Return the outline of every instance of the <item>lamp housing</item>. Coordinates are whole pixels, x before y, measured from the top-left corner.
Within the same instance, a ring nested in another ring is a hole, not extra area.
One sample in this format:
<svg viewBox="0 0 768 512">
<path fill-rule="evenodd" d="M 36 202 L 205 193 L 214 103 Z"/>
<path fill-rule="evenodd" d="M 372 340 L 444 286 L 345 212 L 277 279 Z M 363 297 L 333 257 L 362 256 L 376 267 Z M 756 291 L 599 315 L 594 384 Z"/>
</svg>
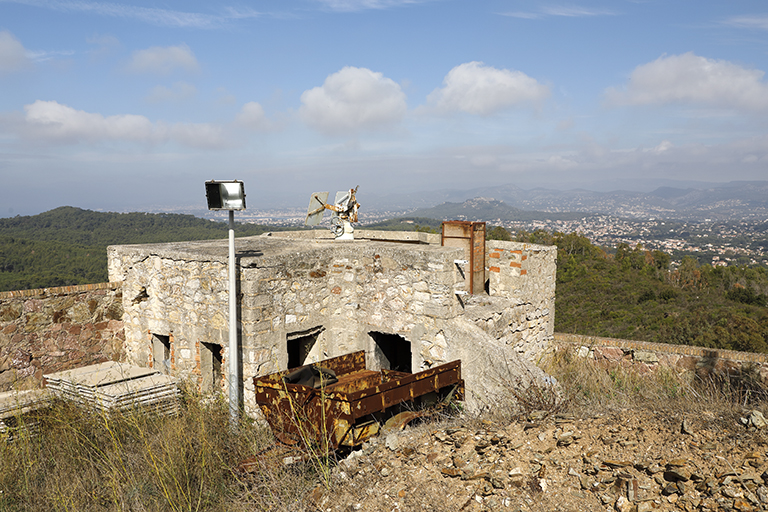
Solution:
<svg viewBox="0 0 768 512">
<path fill-rule="evenodd" d="M 244 183 L 238 180 L 224 181 L 220 181 L 213 180 L 205 182 L 207 204 L 209 210 L 246 210 Z"/>
</svg>

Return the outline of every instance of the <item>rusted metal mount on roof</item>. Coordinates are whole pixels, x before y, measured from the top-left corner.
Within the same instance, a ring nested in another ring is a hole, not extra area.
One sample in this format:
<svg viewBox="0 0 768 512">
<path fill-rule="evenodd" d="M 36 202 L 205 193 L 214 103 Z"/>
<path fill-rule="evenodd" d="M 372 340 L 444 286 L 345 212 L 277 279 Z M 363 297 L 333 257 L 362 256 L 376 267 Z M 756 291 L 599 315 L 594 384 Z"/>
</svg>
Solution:
<svg viewBox="0 0 768 512">
<path fill-rule="evenodd" d="M 461 377 L 461 361 L 459 360 L 413 374 L 383 369 L 379 371 L 367 370 L 365 364 L 365 351 L 360 351 L 316 363 L 320 375 L 329 375 L 331 371 L 337 380 L 329 379 L 327 384 L 321 381 L 317 388 L 286 382 L 286 375 L 297 373 L 293 369 L 253 378 L 256 401 L 277 439 L 286 444 L 319 443 L 333 449 L 358 446 L 385 428 L 401 428 L 408 422 L 430 411 L 429 407 L 444 404 L 451 400 L 464 400 L 464 382 Z"/>
</svg>

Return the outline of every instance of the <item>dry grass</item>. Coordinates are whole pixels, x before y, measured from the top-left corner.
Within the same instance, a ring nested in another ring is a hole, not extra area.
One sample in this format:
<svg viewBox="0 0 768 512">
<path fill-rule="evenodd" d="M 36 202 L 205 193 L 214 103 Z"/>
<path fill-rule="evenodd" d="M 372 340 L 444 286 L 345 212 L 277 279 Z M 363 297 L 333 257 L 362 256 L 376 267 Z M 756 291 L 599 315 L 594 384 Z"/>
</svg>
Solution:
<svg viewBox="0 0 768 512">
<path fill-rule="evenodd" d="M 768 390 L 751 367 L 745 367 L 742 371 L 729 373 L 712 372 L 704 377 L 692 372 L 682 372 L 662 365 L 649 372 L 619 363 L 598 362 L 577 356 L 574 349 L 560 349 L 548 356 L 541 364 L 543 369 L 558 380 L 572 408 L 587 412 L 640 408 L 645 408 L 677 414 L 685 412 L 702 412 L 731 420 L 750 408 L 763 409 L 768 401 Z"/>
<path fill-rule="evenodd" d="M 344 483 L 336 481 L 333 457 L 322 445 L 303 462 L 287 465 L 282 460 L 291 453 L 272 448 L 275 440 L 267 428 L 245 419 L 235 434 L 230 430 L 227 402 L 185 393 L 182 411 L 177 417 L 163 417 L 136 412 L 110 417 L 85 411 L 62 402 L 39 415 L 39 435 L 0 442 L 0 511 L 11 510 L 143 511 L 178 510 L 276 511 L 313 510 L 312 489 L 334 492 Z M 507 422 L 534 412 L 591 414 L 638 408 L 650 408 L 671 421 L 681 413 L 699 413 L 733 424 L 746 408 L 764 409 L 766 391 L 749 367 L 739 374 L 715 375 L 705 379 L 687 377 L 665 367 L 644 375 L 620 364 L 598 365 L 593 361 L 577 357 L 574 351 L 562 350 L 554 353 L 541 365 L 558 383 L 510 383 L 508 402 L 500 405 L 508 414 L 488 413 L 476 418 L 457 409 L 454 414 L 438 413 L 421 424 L 428 429 L 468 426 L 481 422 Z M 240 462 L 257 454 L 248 473 L 237 470 Z"/>
<path fill-rule="evenodd" d="M 106 415 L 88 412 L 66 403 L 59 403 L 39 414 L 40 427 L 38 436 L 20 436 L 12 442 L 0 442 L 0 510 L 119 510 L 123 511 L 188 510 L 294 510 L 316 480 L 312 471 L 300 466 L 287 467 L 278 461 L 254 474 L 240 474 L 235 469 L 240 461 L 269 447 L 274 441 L 268 429 L 244 420 L 235 436 L 231 433 L 227 404 L 222 400 L 212 401 L 187 393 L 181 414 L 174 417 L 164 417 L 136 411 L 121 415 Z"/>
</svg>

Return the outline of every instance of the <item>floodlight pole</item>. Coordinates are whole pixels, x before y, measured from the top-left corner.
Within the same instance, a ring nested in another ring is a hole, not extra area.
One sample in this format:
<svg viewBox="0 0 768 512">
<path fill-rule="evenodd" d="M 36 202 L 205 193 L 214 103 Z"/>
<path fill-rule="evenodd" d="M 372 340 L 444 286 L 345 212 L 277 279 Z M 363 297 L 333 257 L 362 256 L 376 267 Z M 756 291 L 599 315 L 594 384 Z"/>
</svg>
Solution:
<svg viewBox="0 0 768 512">
<path fill-rule="evenodd" d="M 234 237 L 234 210 L 229 210 L 229 253 L 228 262 L 229 284 L 229 379 L 229 401 L 230 421 L 233 428 L 237 425 L 239 418 L 240 394 L 240 384 L 241 380 L 239 371 L 237 326 L 236 289 L 236 267 Z"/>
</svg>

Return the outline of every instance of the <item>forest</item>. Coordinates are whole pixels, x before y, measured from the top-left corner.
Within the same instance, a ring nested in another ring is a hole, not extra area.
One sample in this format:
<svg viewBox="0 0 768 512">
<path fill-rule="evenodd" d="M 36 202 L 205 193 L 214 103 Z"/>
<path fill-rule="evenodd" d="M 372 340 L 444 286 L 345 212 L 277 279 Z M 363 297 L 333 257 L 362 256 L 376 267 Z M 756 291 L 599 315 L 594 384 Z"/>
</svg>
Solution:
<svg viewBox="0 0 768 512">
<path fill-rule="evenodd" d="M 0 218 L 0 291 L 104 282 L 108 280 L 106 246 L 116 244 L 154 243 L 223 238 L 228 237 L 228 224 L 196 218 L 192 215 L 168 214 L 98 212 L 65 206 L 38 215 Z M 235 231 L 236 236 L 252 236 L 279 229 L 258 225 L 237 223 Z"/>
<path fill-rule="evenodd" d="M 670 268 L 670 255 L 660 251 L 646 251 L 640 245 L 633 247 L 623 244 L 611 249 L 595 246 L 585 237 L 578 234 L 550 233 L 538 230 L 531 233 L 522 231 L 514 237 L 517 241 L 558 246 L 556 288 L 555 331 L 560 332 L 755 352 L 768 352 L 768 272 L 764 267 L 699 265 L 693 257 L 685 256 L 678 268 Z M 488 234 L 497 238 L 505 237 L 503 228 L 492 228 Z"/>
<path fill-rule="evenodd" d="M 510 233 L 501 226 L 488 227 L 487 237 L 558 246 L 555 330 L 560 332 L 768 353 L 768 271 L 763 267 L 734 266 L 720 267 L 701 265 L 692 257 L 684 257 L 679 266 L 671 267 L 669 253 L 621 244 L 616 247 L 599 247 L 578 233 L 551 233 L 541 230 Z M 227 224 L 179 214 L 118 213 L 95 212 L 71 207 L 62 207 L 35 216 L 0 219 L 0 291 L 103 282 L 107 280 L 106 246 L 113 244 L 153 243 L 222 238 L 227 238 Z M 438 232 L 440 221 L 414 217 L 390 221 L 365 228 Z M 237 224 L 236 237 L 257 235 L 280 228 L 249 224 Z"/>
</svg>

